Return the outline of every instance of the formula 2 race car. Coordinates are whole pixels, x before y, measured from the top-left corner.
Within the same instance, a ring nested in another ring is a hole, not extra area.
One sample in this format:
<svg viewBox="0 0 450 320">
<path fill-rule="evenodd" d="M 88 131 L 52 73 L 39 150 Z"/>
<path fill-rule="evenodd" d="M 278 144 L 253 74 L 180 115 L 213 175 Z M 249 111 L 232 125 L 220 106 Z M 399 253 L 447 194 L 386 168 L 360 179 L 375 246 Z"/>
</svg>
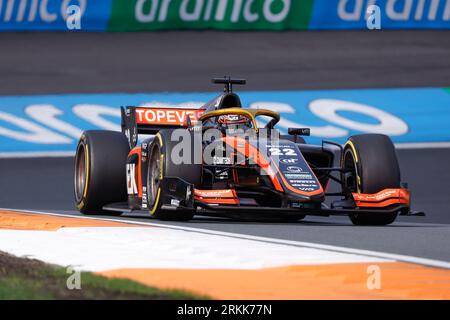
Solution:
<svg viewBox="0 0 450 320">
<path fill-rule="evenodd" d="M 165 220 L 190 220 L 195 214 L 236 218 L 298 220 L 308 215 L 326 216 L 333 215 L 348 215 L 355 225 L 386 225 L 392 223 L 398 215 L 410 215 L 410 193 L 400 179 L 400 170 L 394 147 L 389 137 L 379 134 L 352 135 L 344 146 L 325 140 L 321 145 L 310 145 L 301 137 L 310 133 L 308 128 L 288 128 L 288 135 L 281 135 L 275 127 L 281 116 L 272 110 L 242 108 L 239 96 L 233 93 L 233 85 L 245 84 L 245 80 L 226 78 L 213 79 L 213 83 L 225 84 L 225 92 L 198 109 L 135 107 L 122 108 L 122 132 L 100 131 L 87 131 L 82 134 L 76 151 L 74 180 L 76 207 L 84 214 L 119 214 L 136 210 L 148 210 L 152 217 Z M 327 192 L 330 181 L 338 182 L 339 191 Z"/>
</svg>

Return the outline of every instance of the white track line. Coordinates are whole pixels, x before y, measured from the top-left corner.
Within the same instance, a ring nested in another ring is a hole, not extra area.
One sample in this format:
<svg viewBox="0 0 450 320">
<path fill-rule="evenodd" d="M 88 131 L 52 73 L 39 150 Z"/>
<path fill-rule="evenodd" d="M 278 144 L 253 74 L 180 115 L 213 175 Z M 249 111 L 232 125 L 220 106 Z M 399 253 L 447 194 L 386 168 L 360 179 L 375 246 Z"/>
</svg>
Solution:
<svg viewBox="0 0 450 320">
<path fill-rule="evenodd" d="M 79 270 L 94 271 L 102 271 L 120 269 L 196 269 L 258 270 L 268 268 L 309 265 L 392 263 L 396 260 L 379 258 L 296 246 L 290 246 L 258 241 L 156 227 L 129 225 L 123 227 L 75 227 L 61 228 L 55 231 L 39 230 L 14 230 L 8 229 L 0 230 L 0 248 L 4 251 L 20 257 L 29 257 L 53 264 L 76 266 Z"/>
<path fill-rule="evenodd" d="M 337 252 L 362 255 L 399 261 L 441 268 L 450 269 L 450 262 L 404 255 L 381 252 L 368 250 L 356 249 L 344 247 L 306 242 L 287 240 L 249 235 L 210 230 L 206 229 L 169 225 L 147 222 L 136 221 L 123 219 L 90 217 L 66 214 L 52 213 L 30 210 L 22 210 L 16 209 L 0 208 L 0 210 L 38 214 L 76 218 L 109 221 L 138 225 L 144 225 L 163 228 L 208 234 L 256 241 L 295 246 L 318 249 Z"/>
</svg>

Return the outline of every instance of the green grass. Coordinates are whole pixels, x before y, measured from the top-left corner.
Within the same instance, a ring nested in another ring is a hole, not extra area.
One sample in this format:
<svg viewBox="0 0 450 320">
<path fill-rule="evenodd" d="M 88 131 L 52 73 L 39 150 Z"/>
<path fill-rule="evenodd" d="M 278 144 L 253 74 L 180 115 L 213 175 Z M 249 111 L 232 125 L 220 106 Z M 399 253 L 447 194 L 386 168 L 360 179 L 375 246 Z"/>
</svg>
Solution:
<svg viewBox="0 0 450 320">
<path fill-rule="evenodd" d="M 68 278 L 71 274 L 67 273 L 65 268 L 46 264 L 40 261 L 16 257 L 0 252 L 0 299 L 111 299 L 205 299 L 206 297 L 179 290 L 164 290 L 146 286 L 130 280 L 124 279 L 112 279 L 86 272 L 81 273 L 81 290 L 68 290 L 66 283 Z"/>
</svg>

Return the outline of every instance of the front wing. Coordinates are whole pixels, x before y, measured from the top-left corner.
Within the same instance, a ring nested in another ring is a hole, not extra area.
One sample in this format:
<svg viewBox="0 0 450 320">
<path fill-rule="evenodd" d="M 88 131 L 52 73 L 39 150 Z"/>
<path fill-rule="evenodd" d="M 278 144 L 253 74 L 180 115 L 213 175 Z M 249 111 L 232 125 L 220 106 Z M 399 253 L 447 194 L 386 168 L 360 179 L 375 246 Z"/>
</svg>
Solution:
<svg viewBox="0 0 450 320">
<path fill-rule="evenodd" d="M 165 177 L 161 184 L 162 189 L 161 196 L 162 205 L 161 209 L 166 210 L 195 210 L 197 214 L 201 215 L 231 217 L 267 218 L 277 216 L 281 214 L 291 216 L 311 215 L 316 216 L 347 215 L 353 214 L 394 213 L 396 212 L 402 215 L 424 215 L 423 213 L 411 212 L 409 201 L 410 201 L 409 192 L 405 189 L 389 189 L 374 195 L 361 195 L 352 201 L 354 207 L 347 201 L 342 204 L 342 200 L 336 205 L 328 206 L 322 203 L 295 203 L 285 207 L 266 207 L 246 205 L 241 205 L 235 194 L 230 190 L 213 190 L 208 194 L 201 190 L 197 190 L 190 184 L 178 178 L 172 177 Z M 389 203 L 385 206 L 377 206 L 377 204 Z M 355 205 L 360 203 L 360 207 Z"/>
</svg>

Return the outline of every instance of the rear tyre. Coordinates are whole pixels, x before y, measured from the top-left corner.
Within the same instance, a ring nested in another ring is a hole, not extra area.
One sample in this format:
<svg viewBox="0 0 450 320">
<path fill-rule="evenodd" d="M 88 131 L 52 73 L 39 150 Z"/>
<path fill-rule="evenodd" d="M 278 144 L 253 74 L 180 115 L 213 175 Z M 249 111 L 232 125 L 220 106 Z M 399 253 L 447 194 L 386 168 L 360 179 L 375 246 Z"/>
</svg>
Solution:
<svg viewBox="0 0 450 320">
<path fill-rule="evenodd" d="M 87 215 L 101 214 L 114 215 L 121 215 L 117 212 L 102 210 L 103 206 L 110 203 L 127 201 L 126 178 L 126 161 L 129 150 L 129 146 L 126 138 L 121 132 L 105 131 L 85 131 L 81 137 L 77 147 L 75 159 L 74 184 L 75 198 L 76 205 L 80 212 Z"/>
<path fill-rule="evenodd" d="M 364 134 L 350 137 L 345 145 L 342 160 L 342 167 L 349 170 L 350 174 L 342 175 L 342 180 L 347 187 L 353 192 L 373 194 L 388 188 L 400 188 L 400 171 L 394 145 L 388 136 L 379 134 Z M 368 214 L 351 214 L 350 218 L 353 224 L 358 225 L 387 225 L 394 222 L 398 213 L 391 213 L 375 212 Z"/>
<path fill-rule="evenodd" d="M 202 168 L 202 164 L 195 164 L 192 151 L 190 164 L 174 164 L 172 157 L 172 149 L 180 142 L 176 141 L 171 141 L 171 134 L 172 130 L 161 130 L 155 137 L 154 141 L 149 147 L 149 157 L 147 175 L 147 198 L 150 215 L 155 218 L 162 220 L 185 221 L 192 219 L 196 210 L 162 210 L 161 196 L 163 191 L 160 186 L 165 177 L 177 177 L 195 186 L 199 186 L 201 182 Z M 192 145 L 191 151 L 195 150 Z"/>
</svg>

